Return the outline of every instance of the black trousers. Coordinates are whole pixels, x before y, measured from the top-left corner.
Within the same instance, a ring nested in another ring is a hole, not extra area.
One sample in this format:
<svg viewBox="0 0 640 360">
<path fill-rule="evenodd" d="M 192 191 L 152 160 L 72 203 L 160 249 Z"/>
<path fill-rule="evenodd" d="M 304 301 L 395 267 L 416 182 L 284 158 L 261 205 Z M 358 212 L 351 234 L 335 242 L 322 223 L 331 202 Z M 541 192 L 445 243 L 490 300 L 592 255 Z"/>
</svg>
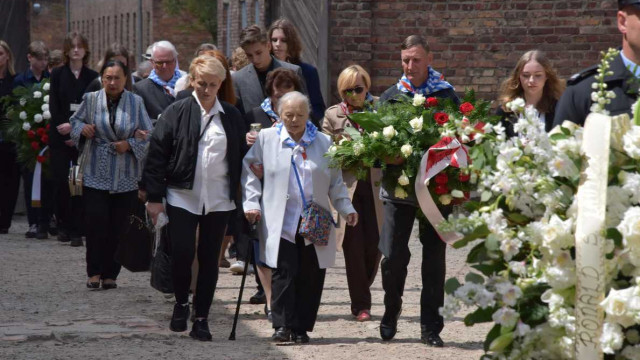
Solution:
<svg viewBox="0 0 640 360">
<path fill-rule="evenodd" d="M 34 172 L 23 165 L 22 170 L 22 174 L 24 190 L 24 197 L 29 225 L 41 225 L 47 228 L 52 215 L 53 199 L 53 183 L 50 177 L 43 173 L 41 180 L 41 203 L 40 207 L 36 207 L 32 206 L 32 189 Z"/>
<path fill-rule="evenodd" d="M 50 148 L 51 174 L 53 185 L 53 193 L 52 197 L 54 201 L 53 211 L 56 216 L 58 227 L 72 237 L 76 237 L 81 235 L 82 221 L 81 223 L 82 213 L 82 204 L 81 197 L 71 197 L 68 184 L 68 174 L 71 163 L 77 164 L 78 153 L 75 148 L 65 146 L 62 148 Z"/>
<path fill-rule="evenodd" d="M 371 296 L 370 287 L 376 276 L 381 255 L 378 249 L 379 238 L 372 187 L 370 181 L 362 180 L 357 183 L 352 202 L 354 207 L 359 216 L 359 223 L 354 227 L 346 226 L 342 248 L 344 253 L 347 279 L 351 304 L 351 311 L 356 316 L 360 310 L 371 310 Z"/>
<path fill-rule="evenodd" d="M 173 280 L 176 302 L 180 304 L 188 303 L 188 295 L 191 282 L 191 266 L 196 252 L 195 245 L 196 228 L 199 224 L 199 240 L 197 251 L 199 266 L 194 302 L 195 306 L 195 316 L 204 318 L 208 317 L 218 278 L 218 259 L 228 220 L 232 211 L 211 212 L 205 215 L 195 215 L 181 208 L 167 204 L 167 214 L 169 218 L 168 230 L 171 243 L 171 252 L 173 263 Z"/>
<path fill-rule="evenodd" d="M 121 193 L 112 193 L 83 186 L 83 198 L 85 210 L 84 225 L 86 232 L 86 251 L 87 273 L 88 277 L 100 275 L 102 279 L 116 279 L 121 269 L 121 265 L 114 260 L 116 250 L 126 228 L 127 220 L 133 205 L 137 200 L 137 191 L 132 191 Z"/>
<path fill-rule="evenodd" d="M 304 238 L 296 234 L 296 243 L 294 244 L 284 239 L 280 239 L 277 268 L 273 270 L 272 281 L 272 293 L 271 308 L 274 328 L 286 327 L 296 331 L 312 331 L 315 323 L 320 304 L 325 277 L 326 269 L 320 269 L 314 245 L 305 246 Z"/>
<path fill-rule="evenodd" d="M 10 229 L 19 191 L 20 177 L 20 172 L 17 159 L 16 147 L 14 143 L 5 141 L 0 141 L 0 229 Z"/>
<path fill-rule="evenodd" d="M 411 255 L 408 245 L 417 210 L 415 206 L 386 201 L 384 205 L 384 219 L 381 239 L 379 247 L 384 256 L 381 264 L 383 288 L 385 292 L 384 301 L 386 313 L 394 314 L 401 309 L 403 292 L 407 273 L 407 268 Z M 419 237 L 422 244 L 422 289 L 420 302 L 421 308 L 421 325 L 425 326 L 427 331 L 440 333 L 444 325 L 443 320 L 438 311 L 444 302 L 445 257 L 446 245 L 439 237 L 431 224 L 421 220 L 419 224 Z"/>
</svg>

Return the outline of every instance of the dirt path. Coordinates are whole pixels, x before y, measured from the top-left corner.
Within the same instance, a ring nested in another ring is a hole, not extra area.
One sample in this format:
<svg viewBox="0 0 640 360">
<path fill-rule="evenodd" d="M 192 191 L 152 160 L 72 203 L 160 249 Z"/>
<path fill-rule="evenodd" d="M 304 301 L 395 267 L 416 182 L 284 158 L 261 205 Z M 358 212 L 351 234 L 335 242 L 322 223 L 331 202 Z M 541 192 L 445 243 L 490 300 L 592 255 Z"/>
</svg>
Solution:
<svg viewBox="0 0 640 360">
<path fill-rule="evenodd" d="M 73 248 L 52 238 L 46 240 L 24 239 L 25 217 L 17 217 L 9 235 L 0 235 L 0 359 L 307 359 L 480 359 L 484 327 L 466 328 L 459 318 L 446 324 L 441 334 L 446 346 L 441 349 L 430 348 L 420 343 L 419 308 L 420 281 L 419 274 L 420 243 L 413 237 L 411 243 L 413 256 L 406 285 L 403 311 L 396 338 L 390 342 L 381 342 L 378 328 L 383 309 L 382 301 L 383 295 L 379 273 L 373 286 L 373 320 L 366 323 L 355 322 L 350 314 L 347 285 L 342 254 L 338 254 L 337 266 L 328 271 L 316 330 L 310 334 L 312 344 L 276 346 L 269 341 L 272 329 L 262 312 L 262 305 L 243 304 L 236 341 L 228 341 L 240 279 L 222 268 L 210 318 L 213 343 L 194 342 L 186 333 L 176 334 L 167 330 L 173 301 L 149 287 L 149 273 L 131 273 L 123 269 L 118 281 L 119 289 L 106 291 L 88 291 L 85 287 L 84 248 Z M 447 276 L 464 277 L 467 271 L 463 261 L 467 251 L 448 249 Z M 254 292 L 254 282 L 250 279 L 247 298 Z"/>
</svg>

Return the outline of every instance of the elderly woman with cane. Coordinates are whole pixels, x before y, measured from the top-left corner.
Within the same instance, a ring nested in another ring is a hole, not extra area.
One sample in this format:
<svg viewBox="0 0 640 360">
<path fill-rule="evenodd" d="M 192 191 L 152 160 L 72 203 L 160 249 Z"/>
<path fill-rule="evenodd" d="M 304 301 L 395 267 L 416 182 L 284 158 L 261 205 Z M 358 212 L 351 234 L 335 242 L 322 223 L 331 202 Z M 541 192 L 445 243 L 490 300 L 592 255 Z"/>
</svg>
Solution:
<svg viewBox="0 0 640 360">
<path fill-rule="evenodd" d="M 310 107 L 307 97 L 296 91 L 284 95 L 277 105 L 282 122 L 273 127 L 260 132 L 256 141 L 243 160 L 242 181 L 244 187 L 243 204 L 247 220 L 252 224 L 259 220 L 260 258 L 273 270 L 271 302 L 274 332 L 272 339 L 278 342 L 290 341 L 305 343 L 310 342 L 307 332 L 313 330 L 320 303 L 326 270 L 335 263 L 336 244 L 331 226 L 330 202 L 347 220 L 348 225 L 353 226 L 358 222 L 358 216 L 350 201 L 340 170 L 328 167 L 328 160 L 324 155 L 332 143 L 330 137 L 319 132 L 309 119 Z M 256 164 L 262 164 L 263 184 L 250 166 Z"/>
<path fill-rule="evenodd" d="M 241 115 L 235 107 L 218 99 L 217 94 L 226 76 L 226 70 L 218 59 L 203 54 L 192 61 L 189 71 L 191 84 L 194 89 L 193 95 L 175 102 L 164 111 L 152 135 L 144 173 L 148 197 L 147 209 L 155 223 L 159 214 L 165 211 L 162 201 L 165 196 L 167 204 L 166 210 L 169 220 L 168 229 L 173 260 L 173 282 L 176 301 L 170 325 L 172 331 L 180 332 L 186 330 L 189 316 L 188 294 L 191 280 L 191 265 L 196 254 L 195 242 L 196 230 L 199 224 L 199 243 L 197 250 L 199 264 L 195 299 L 195 318 L 190 336 L 198 340 L 208 341 L 212 339 L 207 320 L 218 278 L 218 258 L 229 217 L 234 209 L 236 196 L 240 178 L 241 157 L 244 145 L 244 132 Z"/>
</svg>

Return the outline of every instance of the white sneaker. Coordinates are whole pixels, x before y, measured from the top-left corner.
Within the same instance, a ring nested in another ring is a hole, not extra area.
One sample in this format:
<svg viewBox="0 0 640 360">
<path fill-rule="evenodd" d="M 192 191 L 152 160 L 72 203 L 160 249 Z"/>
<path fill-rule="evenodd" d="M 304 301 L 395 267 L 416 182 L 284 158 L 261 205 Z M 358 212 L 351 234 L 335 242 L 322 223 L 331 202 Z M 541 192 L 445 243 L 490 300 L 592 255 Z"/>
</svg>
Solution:
<svg viewBox="0 0 640 360">
<path fill-rule="evenodd" d="M 242 275 L 244 272 L 245 261 L 237 261 L 230 266 L 230 271 L 235 274 L 238 275 Z"/>
</svg>

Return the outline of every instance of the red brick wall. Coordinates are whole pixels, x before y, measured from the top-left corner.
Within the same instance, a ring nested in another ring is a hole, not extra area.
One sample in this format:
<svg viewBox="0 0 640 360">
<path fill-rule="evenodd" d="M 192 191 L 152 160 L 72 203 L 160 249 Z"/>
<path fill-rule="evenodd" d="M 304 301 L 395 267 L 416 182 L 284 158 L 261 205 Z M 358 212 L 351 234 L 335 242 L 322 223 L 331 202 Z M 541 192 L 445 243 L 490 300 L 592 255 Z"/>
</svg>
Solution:
<svg viewBox="0 0 640 360">
<path fill-rule="evenodd" d="M 444 74 L 460 93 L 466 88 L 474 88 L 482 98 L 496 99 L 500 82 L 506 78 L 519 58 L 526 50 L 537 49 L 545 50 L 563 79 L 597 62 L 600 50 L 621 45 L 621 37 L 616 26 L 615 16 L 617 8 L 615 1 L 564 1 L 546 0 L 524 1 L 485 0 L 481 1 L 440 0 L 430 1 L 371 0 L 367 1 L 332 0 L 330 16 L 330 58 L 333 95 L 331 103 L 337 102 L 335 85 L 338 74 L 347 65 L 358 62 L 372 74 L 373 94 L 379 94 L 401 77 L 400 44 L 405 37 L 412 34 L 421 34 L 427 38 L 434 53 L 433 67 Z"/>
<path fill-rule="evenodd" d="M 31 41 L 43 40 L 50 50 L 58 49 L 62 50 L 64 38 L 66 34 L 66 12 L 64 0 L 40 0 L 41 9 L 40 13 L 36 15 L 31 10 L 30 15 L 30 33 Z M 29 9 L 34 9 L 31 5 Z"/>
</svg>

